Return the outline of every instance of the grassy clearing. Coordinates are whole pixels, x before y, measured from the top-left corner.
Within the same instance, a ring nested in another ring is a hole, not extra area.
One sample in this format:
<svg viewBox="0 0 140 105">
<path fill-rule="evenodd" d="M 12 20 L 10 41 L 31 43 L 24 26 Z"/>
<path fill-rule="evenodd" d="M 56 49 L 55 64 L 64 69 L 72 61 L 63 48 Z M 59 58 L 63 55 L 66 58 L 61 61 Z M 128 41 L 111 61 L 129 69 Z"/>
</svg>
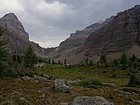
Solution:
<svg viewBox="0 0 140 105">
<path fill-rule="evenodd" d="M 128 75 L 127 71 L 123 70 L 118 70 L 116 74 L 117 74 L 117 77 L 115 78 L 111 78 L 112 73 L 110 69 L 109 68 L 105 69 L 97 68 L 93 66 L 75 66 L 70 69 L 62 65 L 54 64 L 47 64 L 46 67 L 41 68 L 37 68 L 36 71 L 39 74 L 46 74 L 53 78 L 61 78 L 69 80 L 84 79 L 96 79 L 102 82 L 108 82 L 117 84 L 122 85 L 124 85 L 128 83 Z M 105 70 L 105 74 L 104 72 Z"/>
<path fill-rule="evenodd" d="M 104 87 L 102 86 L 96 89 L 91 87 L 89 88 L 80 85 L 74 84 L 76 85 L 71 85 L 71 88 L 70 93 L 58 93 L 51 90 L 53 83 L 49 82 L 46 82 L 36 83 L 33 79 L 29 81 L 23 81 L 19 78 L 6 78 L 0 79 L 0 105 L 5 105 L 4 102 L 7 105 L 23 105 L 25 104 L 21 103 L 20 98 L 23 97 L 33 104 L 30 105 L 45 105 L 43 104 L 52 105 L 58 105 L 62 102 L 71 103 L 72 100 L 77 96 L 102 96 L 106 98 L 106 99 L 115 103 L 115 105 L 139 105 L 136 103 L 134 103 L 130 100 L 138 100 L 140 99 L 140 95 L 134 94 L 133 93 L 129 94 L 128 94 L 124 92 L 122 93 L 123 90 L 130 91 L 140 91 L 140 87 L 134 88 L 136 87 L 128 87 L 124 86 L 128 83 L 128 73 L 127 71 L 119 70 L 116 71 L 117 77 L 115 78 L 111 78 L 112 73 L 110 69 L 108 68 L 105 69 L 92 66 L 75 66 L 70 69 L 62 65 L 54 64 L 48 64 L 44 67 L 40 68 L 36 68 L 36 72 L 39 74 L 46 74 L 53 78 L 62 78 L 68 80 L 84 79 L 91 80 L 97 80 L 101 82 L 102 83 L 113 83 L 117 86 L 115 88 L 111 87 Z M 94 82 L 90 82 L 89 84 L 98 85 Z M 45 97 L 41 97 L 44 93 Z"/>
</svg>

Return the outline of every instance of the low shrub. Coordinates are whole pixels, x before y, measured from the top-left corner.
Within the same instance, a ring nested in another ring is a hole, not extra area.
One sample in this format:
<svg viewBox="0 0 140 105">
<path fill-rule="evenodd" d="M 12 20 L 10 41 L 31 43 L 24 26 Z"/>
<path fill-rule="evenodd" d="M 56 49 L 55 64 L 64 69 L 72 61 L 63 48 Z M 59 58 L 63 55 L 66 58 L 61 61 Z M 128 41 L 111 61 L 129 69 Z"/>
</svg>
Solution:
<svg viewBox="0 0 140 105">
<path fill-rule="evenodd" d="M 140 86 L 140 81 L 136 76 L 136 74 L 130 74 L 130 80 L 129 78 L 128 86 L 133 87 Z"/>
<path fill-rule="evenodd" d="M 99 81 L 97 80 L 92 80 L 84 79 L 82 80 L 81 80 L 79 84 L 81 84 L 79 85 L 84 87 L 91 88 L 95 88 L 95 89 L 104 85 Z"/>
</svg>

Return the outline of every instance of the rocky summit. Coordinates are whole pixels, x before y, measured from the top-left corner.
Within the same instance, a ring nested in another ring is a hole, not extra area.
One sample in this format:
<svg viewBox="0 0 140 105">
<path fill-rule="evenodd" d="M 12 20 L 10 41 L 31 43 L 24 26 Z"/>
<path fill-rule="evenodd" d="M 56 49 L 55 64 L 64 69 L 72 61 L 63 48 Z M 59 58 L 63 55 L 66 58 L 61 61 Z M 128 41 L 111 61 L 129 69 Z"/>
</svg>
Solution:
<svg viewBox="0 0 140 105">
<path fill-rule="evenodd" d="M 34 48 L 37 55 L 41 57 L 42 57 L 46 56 L 44 54 L 44 49 L 42 48 L 37 44 L 33 42 L 29 41 L 29 36 L 27 32 L 25 30 L 22 24 L 18 19 L 16 15 L 14 13 L 10 13 L 8 14 L 7 14 L 0 19 L 0 26 L 4 28 L 6 30 L 5 34 L 8 40 L 8 42 L 7 47 L 10 52 L 15 53 L 15 52 L 22 53 L 26 50 L 29 45 L 30 45 Z"/>
</svg>

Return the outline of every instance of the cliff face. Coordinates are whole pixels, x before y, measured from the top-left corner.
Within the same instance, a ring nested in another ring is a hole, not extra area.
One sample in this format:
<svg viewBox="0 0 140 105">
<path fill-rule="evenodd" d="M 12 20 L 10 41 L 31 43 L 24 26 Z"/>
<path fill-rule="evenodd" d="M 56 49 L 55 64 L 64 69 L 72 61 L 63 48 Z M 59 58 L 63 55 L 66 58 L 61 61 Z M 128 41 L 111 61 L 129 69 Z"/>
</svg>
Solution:
<svg viewBox="0 0 140 105">
<path fill-rule="evenodd" d="M 6 31 L 5 34 L 8 40 L 8 42 L 7 47 L 10 52 L 15 53 L 15 52 L 22 53 L 27 49 L 30 44 L 33 48 L 34 48 L 37 55 L 41 57 L 45 57 L 43 48 L 42 48 L 37 44 L 29 41 L 29 37 L 28 33 L 24 30 L 24 28 L 22 24 L 18 19 L 16 15 L 12 13 L 8 13 L 10 14 L 7 14 L 0 19 L 0 25 L 2 28 L 3 26 Z"/>
</svg>

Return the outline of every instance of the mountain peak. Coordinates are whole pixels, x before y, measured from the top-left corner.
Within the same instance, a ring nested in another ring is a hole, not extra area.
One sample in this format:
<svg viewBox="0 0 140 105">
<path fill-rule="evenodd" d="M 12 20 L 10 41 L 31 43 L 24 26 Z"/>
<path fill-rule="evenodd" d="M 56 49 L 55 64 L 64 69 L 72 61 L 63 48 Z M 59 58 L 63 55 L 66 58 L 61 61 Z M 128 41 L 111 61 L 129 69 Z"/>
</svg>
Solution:
<svg viewBox="0 0 140 105">
<path fill-rule="evenodd" d="M 9 22 L 13 24 L 16 23 L 20 23 L 21 24 L 17 17 L 14 13 L 9 13 L 5 15 L 0 19 L 6 22 Z"/>
<path fill-rule="evenodd" d="M 7 17 L 10 18 L 8 17 L 17 18 L 17 16 L 13 13 L 9 13 L 3 16 L 4 17 L 6 18 Z"/>
<path fill-rule="evenodd" d="M 14 32 L 18 34 L 20 35 L 18 36 L 21 36 L 26 39 L 28 40 L 29 38 L 28 34 L 24 29 L 23 25 L 22 24 L 14 13 L 9 13 L 5 15 L 0 19 L 0 26 L 1 26 L 7 29 L 12 32 Z"/>
</svg>

